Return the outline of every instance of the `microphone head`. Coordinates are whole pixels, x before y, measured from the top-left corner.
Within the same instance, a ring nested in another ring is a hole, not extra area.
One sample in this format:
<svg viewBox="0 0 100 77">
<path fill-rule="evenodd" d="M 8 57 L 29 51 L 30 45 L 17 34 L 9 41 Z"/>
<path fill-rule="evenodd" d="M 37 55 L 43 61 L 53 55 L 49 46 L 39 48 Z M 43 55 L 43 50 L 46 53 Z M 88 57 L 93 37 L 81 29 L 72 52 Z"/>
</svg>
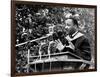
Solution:
<svg viewBox="0 0 100 77">
<path fill-rule="evenodd" d="M 57 40 L 59 38 L 57 33 L 53 33 L 53 40 Z"/>
</svg>

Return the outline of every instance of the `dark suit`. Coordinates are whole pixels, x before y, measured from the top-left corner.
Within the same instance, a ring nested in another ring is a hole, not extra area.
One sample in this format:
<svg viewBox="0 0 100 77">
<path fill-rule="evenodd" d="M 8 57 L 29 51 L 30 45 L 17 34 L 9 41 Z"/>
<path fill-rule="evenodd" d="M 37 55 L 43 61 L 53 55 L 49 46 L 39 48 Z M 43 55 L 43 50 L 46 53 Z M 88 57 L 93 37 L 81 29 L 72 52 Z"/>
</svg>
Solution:
<svg viewBox="0 0 100 77">
<path fill-rule="evenodd" d="M 80 57 L 85 60 L 90 61 L 91 61 L 91 51 L 90 44 L 88 38 L 85 37 L 85 35 L 79 32 L 78 32 L 72 37 L 69 38 L 73 40 L 71 40 L 72 44 L 76 47 L 75 48 L 73 51 L 71 48 L 66 48 L 66 46 L 63 50 L 63 52 L 69 51 L 70 52 Z M 81 63 L 72 63 L 72 66 L 73 64 L 75 69 L 79 69 L 79 67 L 83 64 Z M 89 64 L 85 64 L 87 65 L 83 68 L 85 69 L 88 69 L 89 68 Z M 79 35 L 77 34 L 81 34 L 81 36 Z M 70 36 L 70 35 L 69 34 L 69 36 Z M 75 37 L 77 38 L 74 38 Z M 67 39 L 66 38 L 66 40 L 67 40 Z"/>
</svg>

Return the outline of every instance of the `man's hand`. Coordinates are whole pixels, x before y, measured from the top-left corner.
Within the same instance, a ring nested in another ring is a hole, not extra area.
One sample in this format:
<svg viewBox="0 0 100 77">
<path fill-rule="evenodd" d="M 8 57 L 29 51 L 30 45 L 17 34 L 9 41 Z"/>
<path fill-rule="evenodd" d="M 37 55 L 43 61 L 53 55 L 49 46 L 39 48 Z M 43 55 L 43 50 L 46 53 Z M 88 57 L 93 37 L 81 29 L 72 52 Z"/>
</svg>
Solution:
<svg viewBox="0 0 100 77">
<path fill-rule="evenodd" d="M 56 48 L 60 51 L 64 49 L 64 47 L 65 47 L 59 39 L 54 41 L 56 42 L 57 45 Z"/>
</svg>

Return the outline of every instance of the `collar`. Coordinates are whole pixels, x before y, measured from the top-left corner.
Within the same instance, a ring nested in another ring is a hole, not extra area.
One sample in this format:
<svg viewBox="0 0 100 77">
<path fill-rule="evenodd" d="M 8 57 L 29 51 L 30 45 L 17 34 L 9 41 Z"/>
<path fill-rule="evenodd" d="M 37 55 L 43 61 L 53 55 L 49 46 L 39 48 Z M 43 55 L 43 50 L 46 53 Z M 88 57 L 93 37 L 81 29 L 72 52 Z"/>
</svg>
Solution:
<svg viewBox="0 0 100 77">
<path fill-rule="evenodd" d="M 74 37 L 72 38 L 71 39 L 70 35 L 67 35 L 65 38 L 71 41 L 72 41 L 80 37 L 84 36 L 84 34 L 78 31 L 76 32 L 72 35 Z"/>
<path fill-rule="evenodd" d="M 73 35 L 72 33 L 72 37 L 74 37 L 78 32 L 77 30 Z"/>
</svg>

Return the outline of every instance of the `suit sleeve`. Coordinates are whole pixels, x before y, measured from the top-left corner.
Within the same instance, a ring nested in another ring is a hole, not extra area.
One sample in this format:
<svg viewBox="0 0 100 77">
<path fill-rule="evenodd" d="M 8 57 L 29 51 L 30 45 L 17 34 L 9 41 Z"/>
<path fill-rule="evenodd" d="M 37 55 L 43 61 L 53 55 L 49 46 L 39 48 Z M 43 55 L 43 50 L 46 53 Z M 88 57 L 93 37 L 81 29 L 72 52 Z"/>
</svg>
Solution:
<svg viewBox="0 0 100 77">
<path fill-rule="evenodd" d="M 89 60 L 91 60 L 91 51 L 90 44 L 88 40 L 89 39 L 84 39 L 75 50 L 75 53 L 81 57 L 85 60 L 91 61 Z"/>
</svg>

